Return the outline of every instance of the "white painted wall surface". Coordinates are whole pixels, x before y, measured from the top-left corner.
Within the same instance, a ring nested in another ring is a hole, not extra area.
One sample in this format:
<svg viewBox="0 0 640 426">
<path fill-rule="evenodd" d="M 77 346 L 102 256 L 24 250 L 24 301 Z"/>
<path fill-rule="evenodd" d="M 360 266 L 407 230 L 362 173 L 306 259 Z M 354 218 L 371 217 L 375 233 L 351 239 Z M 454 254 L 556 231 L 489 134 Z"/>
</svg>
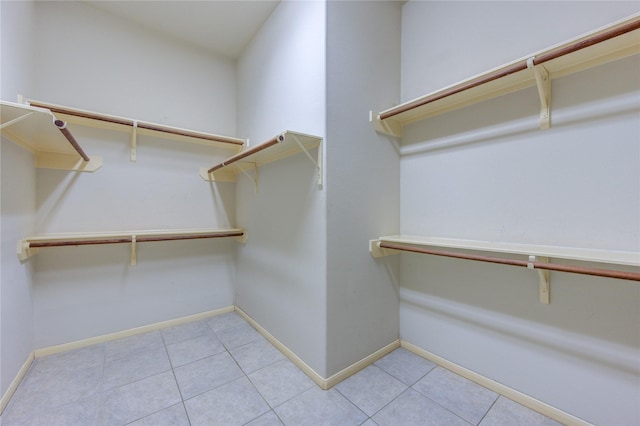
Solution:
<svg viewBox="0 0 640 426">
<path fill-rule="evenodd" d="M 0 255 L 1 259 L 0 280 L 0 396 L 4 394 L 31 352 L 33 343 L 32 266 L 20 264 L 15 253 L 18 239 L 23 235 L 33 230 L 35 214 L 35 169 L 33 165 L 34 157 L 30 153 L 2 137 L 0 155 L 1 162 L 0 193 Z M 17 94 L 31 89 L 33 82 L 31 76 L 32 66 L 31 45 L 33 4 L 29 2 L 0 2 L 0 9 L 0 99 L 16 102 Z"/>
<path fill-rule="evenodd" d="M 327 270 L 328 374 L 332 375 L 369 355 L 398 338 L 397 259 L 378 263 L 368 254 L 367 241 L 381 235 L 397 234 L 399 230 L 399 184 L 400 174 L 398 153 L 386 137 L 377 135 L 368 121 L 368 109 L 381 110 L 391 106 L 388 102 L 397 101 L 400 87 L 400 46 L 401 4 L 397 2 L 328 2 L 327 91 Z"/>
<path fill-rule="evenodd" d="M 401 164 L 401 233 L 430 236 L 638 251 L 640 247 L 640 127 L 640 83 L 638 76 L 640 60 L 637 56 L 552 81 L 552 128 L 538 131 L 539 106 L 535 89 L 529 89 L 406 127 Z M 427 350 L 595 424 L 636 424 L 640 422 L 640 287 L 630 282 L 551 272 L 551 305 L 538 303 L 536 275 L 522 269 L 408 254 L 401 256 L 400 337 Z M 639 11 L 637 2 L 409 2 L 403 6 L 402 101 L 407 100 Z"/>
<path fill-rule="evenodd" d="M 237 215 L 238 224 L 249 231 L 249 241 L 238 249 L 236 304 L 322 376 L 326 378 L 326 190 L 317 187 L 315 167 L 304 154 L 296 156 L 261 167 L 259 171 L 258 193 L 254 193 L 254 185 L 242 174 L 236 183 Z M 258 144 L 287 129 L 325 137 L 325 30 L 326 8 L 324 1 L 282 2 L 238 61 L 238 135 L 250 138 L 252 145 Z"/>
<path fill-rule="evenodd" d="M 235 66 L 233 62 L 160 36 L 80 2 L 38 2 L 36 6 L 36 84 L 33 93 L 24 93 L 30 98 L 176 126 L 235 136 Z M 129 247 L 124 245 L 45 249 L 30 261 L 35 265 L 34 310 L 34 346 L 42 347 L 85 338 L 233 305 L 234 241 L 202 240 L 138 244 L 138 266 L 129 266 Z M 40 169 L 37 173 L 37 232 L 105 231 L 122 229 L 223 228 L 235 225 L 235 196 L 233 188 L 219 188 L 199 178 L 198 170 L 231 155 L 232 151 L 142 137 L 138 138 L 137 162 L 129 162 L 129 138 L 126 134 L 76 127 L 71 130 L 89 154 L 102 156 L 104 166 L 92 175 Z"/>
</svg>

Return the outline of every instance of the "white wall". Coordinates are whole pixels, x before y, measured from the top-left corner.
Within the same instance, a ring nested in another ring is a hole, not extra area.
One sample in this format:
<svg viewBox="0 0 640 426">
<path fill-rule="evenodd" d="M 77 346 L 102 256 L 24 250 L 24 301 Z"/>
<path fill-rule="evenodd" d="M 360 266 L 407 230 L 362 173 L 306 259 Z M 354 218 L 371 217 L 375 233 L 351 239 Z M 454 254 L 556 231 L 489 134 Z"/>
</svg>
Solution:
<svg viewBox="0 0 640 426">
<path fill-rule="evenodd" d="M 395 279 L 398 274 L 398 259 L 377 263 L 367 252 L 368 239 L 399 233 L 399 185 L 400 173 L 398 153 L 387 138 L 376 134 L 368 121 L 368 109 L 379 111 L 398 101 L 400 86 L 400 46 L 401 4 L 397 2 L 328 2 L 327 89 L 327 269 L 328 374 L 334 374 L 398 339 L 398 299 Z"/>
<path fill-rule="evenodd" d="M 32 350 L 33 334 L 32 278 L 33 268 L 29 265 L 20 264 L 16 255 L 17 240 L 25 234 L 33 231 L 35 211 L 35 169 L 33 165 L 34 159 L 31 153 L 2 138 L 0 154 L 1 161 L 0 194 L 0 238 L 1 263 L 0 282 L 0 395 L 4 395 L 14 378 Z M 1 52 L 0 65 L 0 99 L 16 102 L 17 94 L 31 89 L 33 82 L 31 76 L 32 66 L 31 45 L 33 4 L 29 2 L 1 2 L 0 7 Z"/>
<path fill-rule="evenodd" d="M 239 175 L 236 187 L 238 225 L 249 230 L 249 241 L 239 250 L 237 262 L 237 305 L 301 358 L 320 375 L 326 377 L 326 200 L 325 190 L 317 187 L 315 167 L 303 153 L 297 156 L 261 167 L 259 171 L 258 193 L 254 193 L 254 185 L 245 176 Z M 238 135 L 250 138 L 252 145 L 260 143 L 287 129 L 325 137 L 325 29 L 326 7 L 324 1 L 293 2 L 285 1 L 277 8 L 238 61 Z"/>
<path fill-rule="evenodd" d="M 36 6 L 35 59 L 35 89 L 26 97 L 65 105 L 231 136 L 235 136 L 235 65 L 232 60 L 215 56 L 145 30 L 81 2 L 38 2 Z M 223 307 L 233 304 L 234 241 L 202 240 L 138 244 L 138 266 L 129 266 L 129 247 L 124 245 L 45 249 L 29 261 L 35 265 L 34 310 L 34 347 L 41 347 L 89 337 Z M 37 231 L 42 233 L 131 229 L 199 228 L 234 226 L 235 195 L 232 188 L 219 188 L 199 178 L 198 169 L 232 155 L 230 150 L 138 137 L 137 162 L 129 162 L 128 135 L 76 126 L 71 129 L 89 155 L 103 156 L 104 167 L 91 175 L 40 169 L 37 173 Z"/>
<path fill-rule="evenodd" d="M 406 127 L 401 164 L 401 233 L 430 236 L 636 251 L 640 250 L 640 128 L 637 116 L 640 105 L 639 59 L 637 56 L 552 81 L 552 129 L 538 130 L 539 107 L 535 87 Z M 637 424 L 640 420 L 640 287 L 630 282 L 551 272 L 551 305 L 538 303 L 536 276 L 520 269 L 403 253 L 401 257 L 401 282 L 400 337 L 429 351 L 596 424 Z M 403 6 L 402 97 L 405 101 L 639 11 L 636 2 L 411 2 Z"/>
</svg>

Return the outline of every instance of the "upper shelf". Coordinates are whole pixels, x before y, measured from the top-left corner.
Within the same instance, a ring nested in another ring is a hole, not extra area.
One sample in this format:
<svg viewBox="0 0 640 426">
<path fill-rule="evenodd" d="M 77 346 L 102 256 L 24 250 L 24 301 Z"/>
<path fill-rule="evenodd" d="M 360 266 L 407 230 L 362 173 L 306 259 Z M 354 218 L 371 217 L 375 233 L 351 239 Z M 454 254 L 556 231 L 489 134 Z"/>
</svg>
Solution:
<svg viewBox="0 0 640 426">
<path fill-rule="evenodd" d="M 36 158 L 36 168 L 49 168 L 90 172 L 97 170 L 102 164 L 101 157 L 89 157 L 70 134 L 64 121 L 60 120 L 49 110 L 10 102 L 0 101 L 1 111 L 0 115 L 2 123 L 0 126 L 2 135 L 33 152 Z"/>
<path fill-rule="evenodd" d="M 372 113 L 370 119 L 375 129 L 380 132 L 397 137 L 402 137 L 403 126 L 421 120 L 532 86 L 537 86 L 541 107 L 540 121 L 542 129 L 550 126 L 551 79 L 560 77 L 615 60 L 640 53 L 640 14 L 636 14 L 576 38 L 514 61 L 463 81 L 376 114 Z"/>
<path fill-rule="evenodd" d="M 244 147 L 245 143 L 243 139 L 190 130 L 138 120 L 57 105 L 29 99 L 28 103 L 32 106 L 49 110 L 70 123 L 93 127 L 98 127 L 131 133 L 131 160 L 135 162 L 136 154 L 137 135 L 147 135 L 170 139 L 175 141 L 200 144 L 239 151 Z"/>
<path fill-rule="evenodd" d="M 237 173 L 242 172 L 248 175 L 248 171 L 253 170 L 262 165 L 300 153 L 304 152 L 316 166 L 318 170 L 318 183 L 321 184 L 321 168 L 320 149 L 317 162 L 308 152 L 310 149 L 319 148 L 322 140 L 320 137 L 290 131 L 286 131 L 271 139 L 253 147 L 247 149 L 208 169 L 204 168 L 200 171 L 201 176 L 206 180 L 212 181 L 231 182 L 235 182 Z M 255 183 L 255 174 L 252 178 Z"/>
</svg>

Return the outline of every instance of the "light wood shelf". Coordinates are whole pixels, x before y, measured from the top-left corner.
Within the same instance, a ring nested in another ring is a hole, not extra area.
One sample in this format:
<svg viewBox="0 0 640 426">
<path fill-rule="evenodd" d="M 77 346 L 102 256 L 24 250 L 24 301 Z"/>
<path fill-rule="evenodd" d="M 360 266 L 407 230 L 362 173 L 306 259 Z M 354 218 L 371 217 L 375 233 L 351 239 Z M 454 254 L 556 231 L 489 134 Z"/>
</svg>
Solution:
<svg viewBox="0 0 640 426">
<path fill-rule="evenodd" d="M 93 172 L 102 166 L 102 158 L 95 156 L 88 157 L 80 147 L 75 148 L 63 132 L 66 128 L 60 129 L 57 124 L 66 127 L 59 119 L 49 110 L 10 102 L 0 101 L 1 130 L 2 135 L 15 143 L 24 147 L 34 153 L 37 168 L 47 168 L 88 172 Z M 84 154 L 88 160 L 83 159 L 82 154 Z"/>
<path fill-rule="evenodd" d="M 247 149 L 208 169 L 204 168 L 200 171 L 202 178 L 209 181 L 226 182 L 235 182 L 238 173 L 244 173 L 257 184 L 257 168 L 265 164 L 280 160 L 304 152 L 317 168 L 318 172 L 318 185 L 322 183 L 321 163 L 321 146 L 322 138 L 292 131 L 286 131 L 271 139 L 253 147 Z M 318 155 L 317 160 L 310 155 L 308 151 L 318 147 Z M 253 170 L 253 175 L 248 174 Z"/>
<path fill-rule="evenodd" d="M 369 240 L 369 250 L 372 256 L 376 258 L 397 254 L 404 251 L 409 252 L 483 262 L 521 267 L 536 271 L 538 275 L 539 301 L 545 304 L 550 304 L 550 271 L 564 272 L 640 282 L 640 271 L 632 272 L 616 269 L 604 269 L 562 264 L 550 262 L 550 258 L 556 259 L 577 260 L 587 262 L 602 263 L 640 267 L 640 252 L 598 250 L 568 247 L 536 245 L 429 237 L 404 235 L 381 237 L 375 240 Z M 477 251 L 496 253 L 506 253 L 529 256 L 526 260 L 490 256 L 476 254 Z M 454 250 L 440 250 L 444 248 Z"/>
<path fill-rule="evenodd" d="M 541 105 L 540 128 L 549 128 L 551 118 L 551 80 L 557 78 L 606 63 L 640 53 L 640 14 L 635 14 L 626 18 L 578 37 L 524 57 L 423 96 L 378 113 L 371 112 L 370 120 L 376 131 L 396 137 L 402 137 L 403 127 L 408 124 L 494 98 L 532 86 L 537 86 Z"/>
<path fill-rule="evenodd" d="M 33 100 L 28 100 L 28 105 L 49 110 L 57 116 L 73 124 L 91 127 L 96 127 L 130 133 L 131 155 L 131 160 L 136 161 L 137 135 L 143 135 L 163 138 L 178 142 L 192 143 L 232 150 L 236 152 L 242 150 L 245 145 L 245 140 L 237 138 L 164 125 L 140 120 L 79 109 L 49 103 Z"/>
<path fill-rule="evenodd" d="M 393 236 L 384 236 L 375 241 L 414 245 L 428 247 L 448 248 L 499 253 L 507 253 L 521 255 L 531 255 L 558 259 L 575 260 L 589 262 L 635 266 L 640 267 L 640 252 L 603 250 L 556 246 L 483 241 L 406 235 L 397 235 Z"/>
<path fill-rule="evenodd" d="M 107 232 L 77 233 L 69 233 L 51 234 L 30 236 L 18 242 L 17 254 L 20 261 L 24 261 L 37 253 L 39 249 L 49 247 L 120 244 L 132 244 L 131 261 L 135 264 L 136 243 L 184 240 L 222 238 L 235 238 L 239 241 L 246 242 L 247 234 L 245 230 L 241 228 L 218 229 L 206 228 L 204 229 L 178 229 L 115 231 Z"/>
</svg>

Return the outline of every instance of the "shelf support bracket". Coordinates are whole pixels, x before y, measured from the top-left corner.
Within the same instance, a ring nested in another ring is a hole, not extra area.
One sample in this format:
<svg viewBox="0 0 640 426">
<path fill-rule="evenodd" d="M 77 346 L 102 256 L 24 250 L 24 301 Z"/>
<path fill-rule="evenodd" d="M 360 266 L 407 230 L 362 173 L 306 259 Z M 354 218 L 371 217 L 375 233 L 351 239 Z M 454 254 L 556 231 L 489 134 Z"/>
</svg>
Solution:
<svg viewBox="0 0 640 426">
<path fill-rule="evenodd" d="M 372 257 L 376 258 L 399 254 L 401 252 L 398 250 L 389 249 L 380 247 L 380 240 L 376 239 L 377 240 L 369 240 L 369 251 Z"/>
<path fill-rule="evenodd" d="M 239 163 L 236 163 L 236 165 L 240 171 L 248 177 L 254 184 L 254 190 L 257 195 L 258 189 L 258 169 L 257 164 L 253 163 L 254 168 L 254 172 L 253 176 L 246 171 L 243 167 L 241 167 Z"/>
<path fill-rule="evenodd" d="M 136 254 L 137 246 L 136 235 L 132 235 L 131 240 L 131 247 L 130 264 L 134 267 L 137 263 L 137 258 Z"/>
<path fill-rule="evenodd" d="M 550 127 L 551 87 L 551 79 L 547 70 L 541 65 L 534 65 L 535 57 L 532 57 L 527 60 L 527 67 L 533 70 L 540 100 L 540 129 L 547 129 Z"/>
<path fill-rule="evenodd" d="M 25 262 L 30 257 L 38 253 L 38 248 L 31 248 L 29 242 L 25 240 L 19 240 L 17 247 L 17 257 L 21 263 Z"/>
<path fill-rule="evenodd" d="M 403 132 L 403 125 L 391 118 L 389 118 L 384 121 L 379 118 L 379 114 L 369 111 L 369 120 L 373 127 L 376 132 L 397 138 L 402 138 Z"/>
<path fill-rule="evenodd" d="M 322 168 L 321 166 L 322 158 L 321 154 L 322 150 L 322 142 L 318 146 L 318 161 L 315 160 L 304 146 L 297 137 L 296 135 L 290 134 L 288 136 L 292 138 L 306 155 L 312 163 L 316 166 L 318 175 L 317 181 L 319 187 L 322 187 L 323 182 L 322 175 Z"/>
<path fill-rule="evenodd" d="M 540 303 L 546 304 L 550 304 L 550 280 L 549 271 L 547 270 L 536 269 L 539 277 L 539 297 Z M 535 262 L 541 262 L 548 263 L 549 259 L 548 257 L 543 257 L 529 256 L 529 261 L 526 267 L 530 269 L 535 269 Z"/>
<path fill-rule="evenodd" d="M 137 120 L 133 120 L 131 133 L 130 140 L 130 150 L 131 148 L 130 161 L 132 162 L 136 162 L 137 156 L 137 134 L 138 124 Z"/>
</svg>

